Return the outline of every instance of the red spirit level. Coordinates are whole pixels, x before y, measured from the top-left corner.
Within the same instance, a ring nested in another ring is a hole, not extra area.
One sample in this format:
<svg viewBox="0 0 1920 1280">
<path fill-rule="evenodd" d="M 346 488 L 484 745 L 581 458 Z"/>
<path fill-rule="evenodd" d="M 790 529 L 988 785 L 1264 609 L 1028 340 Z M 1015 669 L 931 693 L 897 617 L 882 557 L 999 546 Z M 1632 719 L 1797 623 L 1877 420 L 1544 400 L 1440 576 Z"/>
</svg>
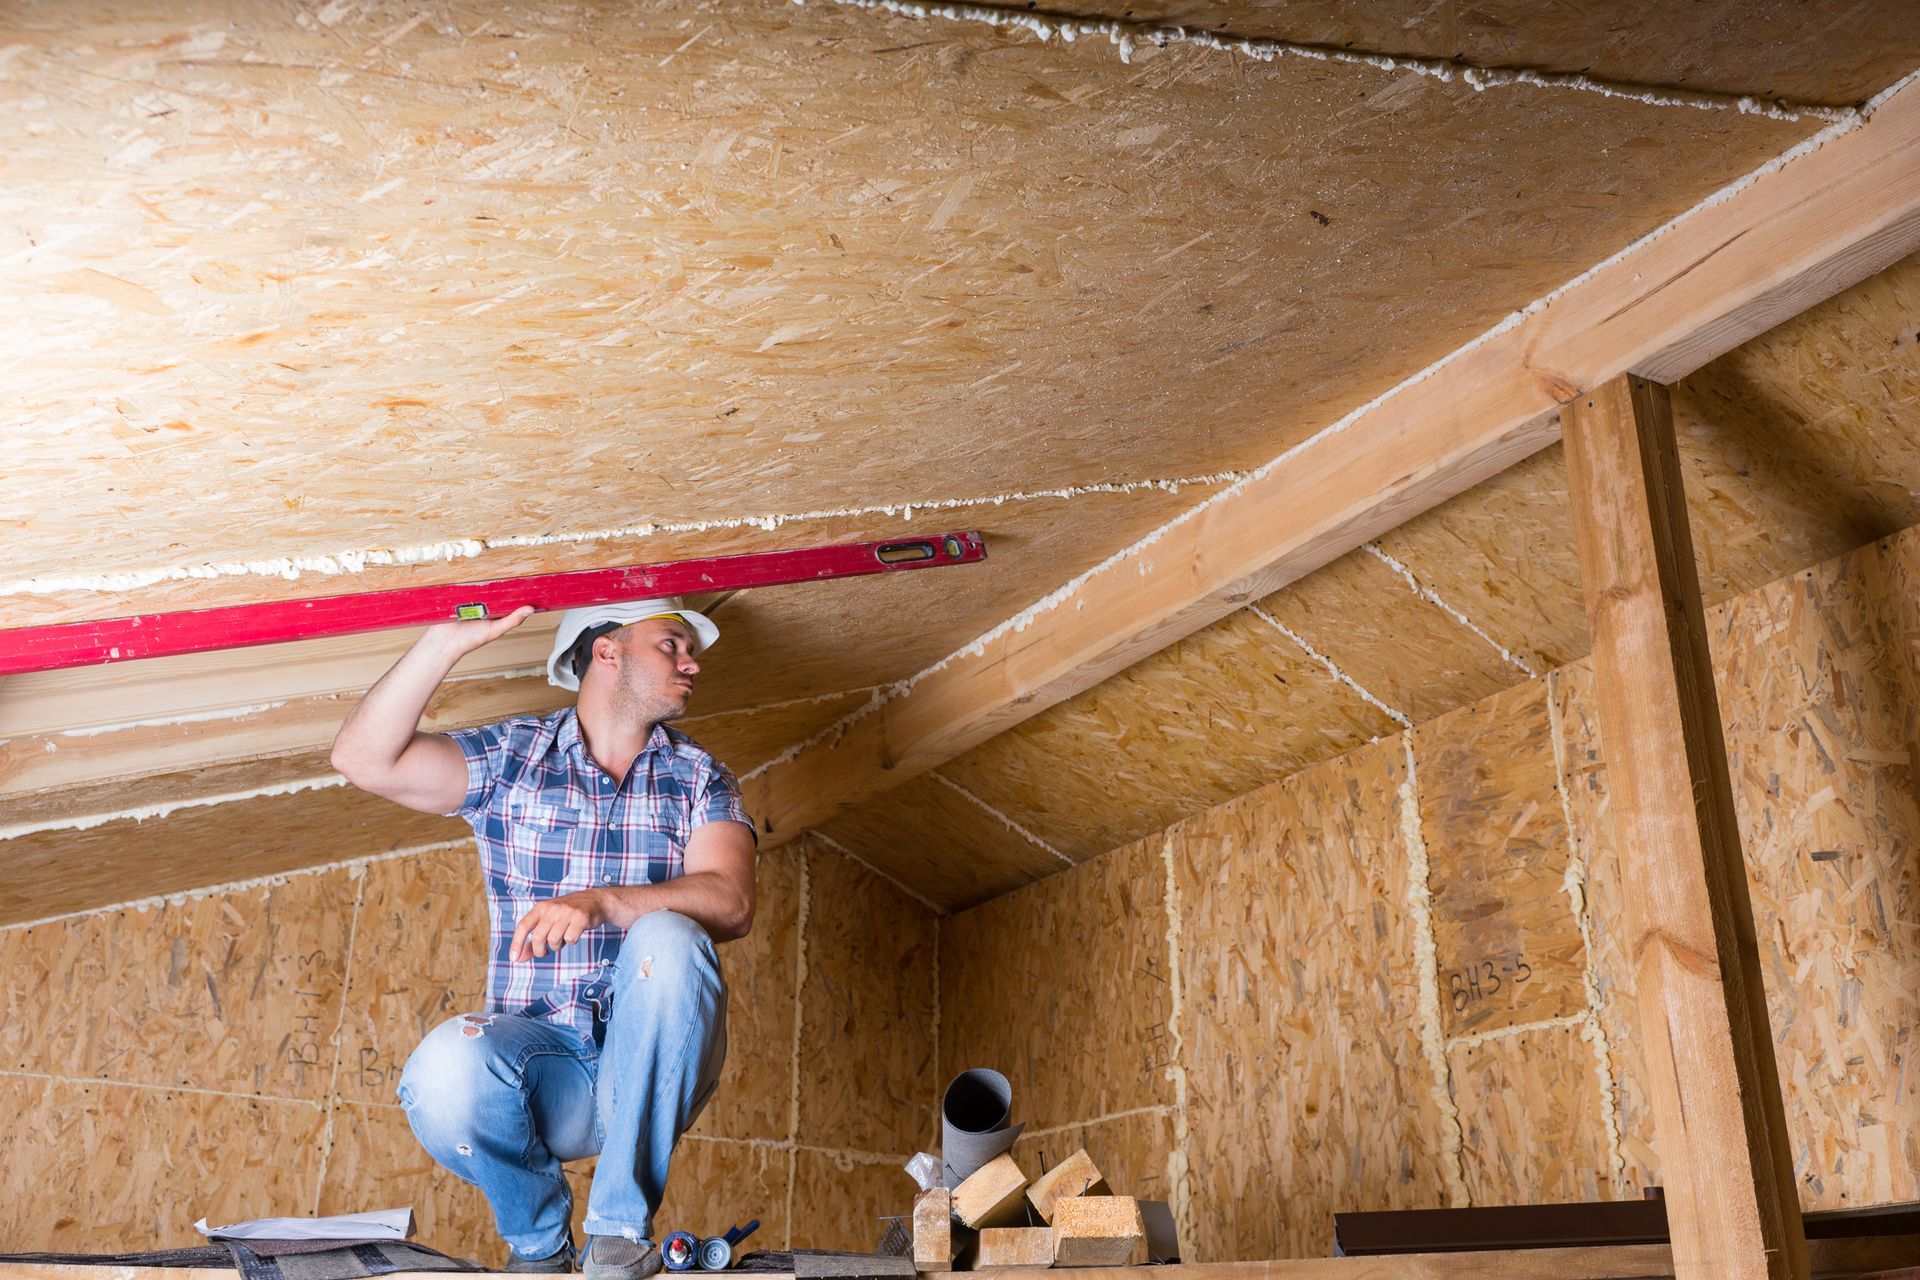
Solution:
<svg viewBox="0 0 1920 1280">
<path fill-rule="evenodd" d="M 288 601 L 266 602 L 34 627 L 0 629 L 0 676 L 20 673 L 242 647 L 432 623 L 446 619 L 500 616 L 526 604 L 545 612 L 653 596 L 705 593 L 976 563 L 986 558 L 984 539 L 976 530 L 920 537 L 498 579 L 471 584 L 416 587 Z"/>
</svg>

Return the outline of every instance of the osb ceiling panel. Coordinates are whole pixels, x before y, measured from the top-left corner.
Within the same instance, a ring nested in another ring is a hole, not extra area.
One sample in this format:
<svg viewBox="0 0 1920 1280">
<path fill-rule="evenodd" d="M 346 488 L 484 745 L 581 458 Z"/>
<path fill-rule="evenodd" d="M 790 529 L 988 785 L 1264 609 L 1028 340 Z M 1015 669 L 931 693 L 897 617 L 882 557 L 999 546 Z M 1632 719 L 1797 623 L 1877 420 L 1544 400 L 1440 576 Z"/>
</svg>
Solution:
<svg viewBox="0 0 1920 1280">
<path fill-rule="evenodd" d="M 1664 0 L 1611 0 L 1603 4 L 1571 4 L 1555 0 L 1369 0 L 1365 4 L 1328 0 L 1127 0 L 1123 11 L 1136 22 L 1187 26 L 1236 35 L 1275 38 L 1336 49 L 1354 48 L 1493 67 L 1586 75 L 1617 82 L 1837 105 L 1855 105 L 1920 64 L 1920 35 L 1909 0 L 1874 0 L 1822 7 L 1817 16 L 1796 0 L 1714 0 L 1677 4 Z M 1044 6 L 1057 12 L 1107 16 L 1123 8 L 1069 0 Z"/>
<path fill-rule="evenodd" d="M 0 81 L 0 300 L 16 318 L 4 379 L 12 439 L 35 463 L 0 475 L 0 583 L 181 566 L 893 503 L 1246 467 L 1449 349 L 1818 127 L 1522 85 L 1487 92 L 1360 67 L 1147 47 L 1126 65 L 1104 41 L 1064 45 L 968 24 L 916 22 L 827 5 L 687 3 L 591 7 L 290 8 L 257 0 L 219 5 L 55 4 L 18 8 Z"/>
<path fill-rule="evenodd" d="M 1339 750 L 1338 744 L 1289 749 L 1365 710 L 1417 725 L 1584 654 L 1588 645 L 1561 449 L 1555 445 L 1301 581 L 970 751 L 941 770 L 1021 830 L 1001 845 L 1023 851 L 1035 838 L 1079 860 L 1149 834 L 1182 815 Z M 1910 258 L 1713 362 L 1674 388 L 1675 415 L 1704 596 L 1718 602 L 1920 522 L 1920 360 L 1920 256 Z M 982 855 L 935 830 L 912 840 L 915 860 L 971 865 Z M 876 833 L 902 829 L 879 814 L 885 797 L 839 820 L 839 829 Z M 1289 651 L 1308 678 L 1269 688 L 1260 674 Z M 1301 690 L 1351 697 L 1345 704 L 1300 699 Z M 1222 647 L 1227 635 L 1259 640 L 1253 650 Z M 1331 666 L 1312 665 L 1301 643 Z"/>
</svg>

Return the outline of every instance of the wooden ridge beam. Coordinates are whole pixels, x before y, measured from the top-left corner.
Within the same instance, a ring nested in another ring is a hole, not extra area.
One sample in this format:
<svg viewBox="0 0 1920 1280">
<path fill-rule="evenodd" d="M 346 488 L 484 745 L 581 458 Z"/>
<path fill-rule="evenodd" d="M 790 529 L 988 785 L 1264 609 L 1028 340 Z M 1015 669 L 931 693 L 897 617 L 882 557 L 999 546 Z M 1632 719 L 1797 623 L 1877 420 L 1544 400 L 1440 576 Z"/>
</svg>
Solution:
<svg viewBox="0 0 1920 1280">
<path fill-rule="evenodd" d="M 1558 407 L 1613 377 L 1632 372 L 1670 381 L 1920 248 L 1920 85 L 1909 80 L 1883 98 L 1859 126 L 1823 134 L 1729 194 L 1699 208 L 1574 282 L 1512 324 L 1409 381 L 1083 577 L 1065 599 L 997 630 L 881 704 L 746 780 L 747 802 L 769 845 L 789 838 L 953 757 L 1444 501 L 1558 439 Z"/>
</svg>

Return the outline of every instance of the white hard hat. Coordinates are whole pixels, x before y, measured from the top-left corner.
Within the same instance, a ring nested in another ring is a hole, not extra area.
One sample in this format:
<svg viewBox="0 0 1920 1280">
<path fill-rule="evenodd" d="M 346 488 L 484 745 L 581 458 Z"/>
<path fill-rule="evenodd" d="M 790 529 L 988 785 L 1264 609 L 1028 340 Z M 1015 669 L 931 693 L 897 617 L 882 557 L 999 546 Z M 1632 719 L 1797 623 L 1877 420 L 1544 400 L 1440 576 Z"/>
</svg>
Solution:
<svg viewBox="0 0 1920 1280">
<path fill-rule="evenodd" d="M 578 690 L 580 679 L 568 657 L 582 635 L 599 624 L 610 623 L 619 626 L 656 617 L 676 617 L 684 621 L 694 633 L 693 652 L 700 653 L 710 647 L 718 638 L 718 628 L 701 613 L 684 607 L 678 597 L 663 597 L 630 602 L 606 604 L 570 610 L 563 614 L 556 630 L 547 668 L 549 683 L 565 689 Z"/>
</svg>

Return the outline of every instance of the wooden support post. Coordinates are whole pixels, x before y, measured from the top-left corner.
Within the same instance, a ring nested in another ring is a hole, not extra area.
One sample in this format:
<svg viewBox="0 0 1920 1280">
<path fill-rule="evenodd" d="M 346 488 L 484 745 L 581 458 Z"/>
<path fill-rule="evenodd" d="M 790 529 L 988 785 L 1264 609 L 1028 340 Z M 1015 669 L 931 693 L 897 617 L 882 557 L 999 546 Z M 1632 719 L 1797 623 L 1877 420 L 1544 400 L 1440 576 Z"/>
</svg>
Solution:
<svg viewBox="0 0 1920 1280">
<path fill-rule="evenodd" d="M 1562 425 L 1600 705 L 1599 711 L 1638 993 L 1640 1027 L 1678 1280 L 1805 1280 L 1808 1265 L 1678 459 L 1666 387 L 1621 375 L 1563 405 Z"/>
</svg>

